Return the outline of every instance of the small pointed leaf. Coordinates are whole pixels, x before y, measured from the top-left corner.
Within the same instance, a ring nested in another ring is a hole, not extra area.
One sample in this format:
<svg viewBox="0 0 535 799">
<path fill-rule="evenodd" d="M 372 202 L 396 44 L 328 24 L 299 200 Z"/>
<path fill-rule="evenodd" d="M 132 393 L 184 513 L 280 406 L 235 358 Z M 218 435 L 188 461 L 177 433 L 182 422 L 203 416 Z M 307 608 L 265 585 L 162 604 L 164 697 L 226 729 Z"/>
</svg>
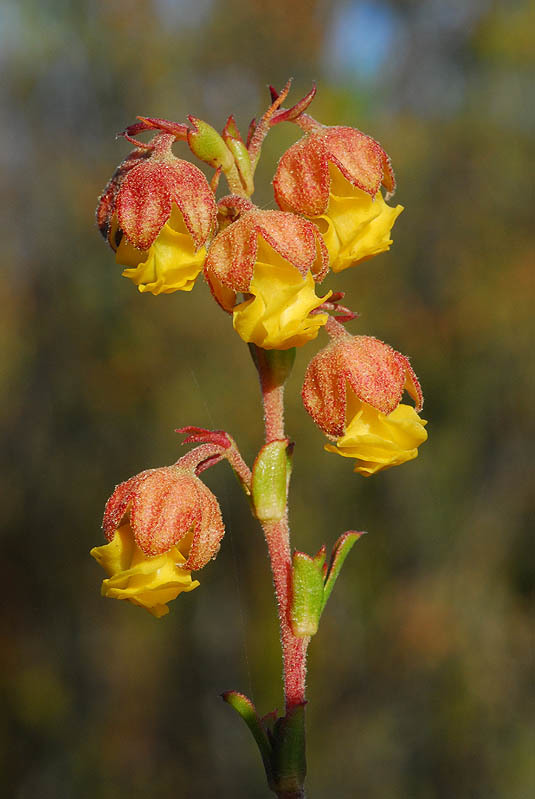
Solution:
<svg viewBox="0 0 535 799">
<path fill-rule="evenodd" d="M 223 700 L 236 710 L 246 723 L 256 742 L 262 758 L 268 782 L 270 785 L 273 777 L 271 760 L 272 756 L 272 749 L 266 732 L 258 716 L 255 706 L 248 697 L 236 691 L 227 691 L 222 694 Z"/>
<path fill-rule="evenodd" d="M 337 578 L 345 560 L 354 545 L 365 532 L 348 531 L 342 534 L 334 545 L 328 572 L 325 582 L 323 598 L 321 610 L 323 609 L 331 593 Z"/>
</svg>

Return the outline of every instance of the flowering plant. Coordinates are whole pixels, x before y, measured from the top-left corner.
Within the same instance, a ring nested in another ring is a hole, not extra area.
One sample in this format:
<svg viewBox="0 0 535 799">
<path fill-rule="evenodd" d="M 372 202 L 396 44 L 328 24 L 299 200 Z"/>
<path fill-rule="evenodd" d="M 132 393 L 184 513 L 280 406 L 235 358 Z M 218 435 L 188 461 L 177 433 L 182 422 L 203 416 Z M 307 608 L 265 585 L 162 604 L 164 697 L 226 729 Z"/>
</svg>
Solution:
<svg viewBox="0 0 535 799">
<path fill-rule="evenodd" d="M 197 445 L 172 465 L 145 471 L 117 485 L 105 508 L 103 528 L 107 543 L 90 552 L 107 573 L 101 594 L 141 606 L 158 618 L 169 612 L 168 603 L 200 586 L 195 574 L 217 555 L 225 529 L 217 500 L 200 478 L 203 471 L 226 459 L 236 475 L 263 530 L 269 554 L 278 609 L 283 660 L 284 712 L 260 716 L 250 699 L 235 690 L 222 696 L 243 717 L 258 745 L 270 788 L 279 797 L 305 797 L 305 686 L 307 649 L 347 554 L 363 533 L 348 530 L 335 542 L 329 559 L 324 545 L 316 555 L 291 550 L 288 512 L 293 445 L 284 429 L 284 387 L 297 352 L 323 330 L 331 340 L 308 364 L 302 394 L 305 409 L 329 440 L 326 450 L 355 460 L 354 472 L 367 477 L 415 458 L 428 433 L 419 415 L 423 402 L 420 384 L 406 357 L 372 336 L 352 336 L 344 326 L 357 315 L 341 303 L 344 294 L 318 286 L 328 277 L 391 248 L 391 228 L 403 208 L 386 204 L 395 189 L 394 173 L 384 149 L 370 137 L 350 127 L 325 127 L 306 113 L 316 89 L 290 108 L 283 108 L 290 84 L 280 94 L 271 88 L 271 105 L 258 122 L 253 120 L 245 143 L 231 115 L 221 134 L 204 121 L 190 116 L 187 124 L 143 116 L 121 134 L 136 147 L 114 173 L 99 202 L 96 220 L 124 273 L 141 291 L 155 294 L 191 291 L 202 270 L 214 299 L 232 318 L 233 329 L 248 345 L 258 372 L 264 409 L 265 441 L 250 469 L 230 434 L 191 426 L 180 428 L 185 443 Z M 284 122 L 296 124 L 305 134 L 281 156 L 273 182 L 278 210 L 263 210 L 253 205 L 254 176 L 264 138 L 274 125 Z M 184 141 L 196 157 L 216 170 L 210 183 L 198 167 L 172 153 L 175 142 Z M 231 192 L 217 201 L 216 194 L 222 174 Z M 135 138 L 144 131 L 153 134 L 148 143 Z M 413 398 L 414 406 L 401 402 L 405 391 Z"/>
</svg>

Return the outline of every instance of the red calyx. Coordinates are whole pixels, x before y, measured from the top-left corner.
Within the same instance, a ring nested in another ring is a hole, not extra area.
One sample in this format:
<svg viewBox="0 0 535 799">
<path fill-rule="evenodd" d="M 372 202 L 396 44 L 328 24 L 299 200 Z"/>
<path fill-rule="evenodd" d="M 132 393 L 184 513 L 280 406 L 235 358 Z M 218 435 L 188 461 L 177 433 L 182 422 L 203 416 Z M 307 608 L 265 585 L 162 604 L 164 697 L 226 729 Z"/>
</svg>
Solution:
<svg viewBox="0 0 535 799">
<path fill-rule="evenodd" d="M 403 391 L 407 390 L 415 402 L 416 410 L 421 410 L 423 398 L 419 382 L 407 358 L 383 342 L 373 337 L 363 336 L 352 337 L 348 334 L 336 338 L 312 359 L 306 371 L 302 394 L 305 407 L 316 423 L 326 434 L 336 437 L 343 435 L 346 421 L 347 391 L 349 387 L 360 400 L 371 405 L 384 414 L 390 414 L 401 402 Z"/>
<path fill-rule="evenodd" d="M 198 248 L 205 243 L 215 226 L 216 216 L 215 199 L 204 175 L 197 167 L 187 161 L 174 157 L 171 148 L 176 136 L 170 133 L 158 133 L 149 144 L 150 149 L 138 149 L 129 155 L 116 171 L 101 197 L 97 211 L 97 221 L 102 234 L 108 238 L 112 225 L 112 219 L 116 213 L 119 228 L 133 245 L 142 250 L 148 250 L 170 216 L 174 202 L 182 213 L 186 226 Z"/>
<path fill-rule="evenodd" d="M 395 188 L 394 174 L 387 155 L 378 142 L 354 128 L 338 126 L 325 128 L 309 133 L 289 148 L 281 158 L 273 182 L 276 200 L 280 208 L 311 216 L 321 215 L 328 208 L 330 184 L 329 163 L 334 164 L 352 185 L 375 197 L 382 183 L 390 194 Z"/>
<path fill-rule="evenodd" d="M 324 243 L 315 226 L 307 220 L 294 214 L 277 211 L 265 211 L 257 209 L 244 213 L 234 222 L 218 234 L 210 247 L 205 265 L 205 275 L 210 285 L 213 278 L 233 292 L 247 292 L 251 283 L 257 252 L 258 238 L 262 237 L 277 253 L 298 269 L 304 277 L 310 270 L 318 283 L 323 279 L 329 268 L 328 255 Z"/>
</svg>

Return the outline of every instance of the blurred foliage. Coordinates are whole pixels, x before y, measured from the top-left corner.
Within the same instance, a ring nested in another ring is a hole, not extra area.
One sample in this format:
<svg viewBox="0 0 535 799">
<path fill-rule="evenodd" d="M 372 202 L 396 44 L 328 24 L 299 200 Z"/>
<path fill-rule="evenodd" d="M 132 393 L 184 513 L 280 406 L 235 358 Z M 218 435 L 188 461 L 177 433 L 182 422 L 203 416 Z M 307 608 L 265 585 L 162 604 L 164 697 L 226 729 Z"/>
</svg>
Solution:
<svg viewBox="0 0 535 799">
<path fill-rule="evenodd" d="M 311 648 L 309 726 L 309 796 L 433 799 L 524 799 L 535 794 L 533 663 L 534 559 L 530 524 L 535 508 L 532 479 L 534 246 L 531 204 L 525 196 L 534 159 L 535 112 L 528 100 L 534 78 L 533 1 L 448 0 L 388 2 L 217 0 L 5 0 L 0 13 L 3 123 L 0 132 L 4 218 L 1 302 L 4 560 L 2 767 L 7 794 L 17 799 L 267 796 L 258 757 L 247 734 L 216 695 L 228 688 L 245 690 L 265 712 L 280 703 L 280 661 L 265 547 L 231 476 L 220 466 L 206 477 L 221 499 L 228 532 L 218 559 L 201 574 L 201 589 L 175 603 L 170 616 L 159 622 L 135 608 L 99 599 L 100 572 L 87 550 L 100 541 L 99 522 L 104 502 L 116 483 L 144 468 L 173 462 L 179 453 L 174 427 L 191 424 L 229 429 L 250 460 L 262 438 L 256 378 L 246 350 L 201 283 L 190 295 L 144 296 L 124 280 L 91 221 L 97 196 L 128 146 L 113 137 L 140 113 L 184 120 L 189 112 L 220 126 L 232 110 L 243 130 L 267 102 L 266 85 L 295 77 L 294 98 L 319 83 L 313 114 L 329 124 L 354 124 L 380 140 L 393 158 L 405 211 L 395 227 L 393 251 L 340 275 L 335 282 L 362 316 L 352 329 L 379 336 L 410 356 L 424 386 L 430 438 L 417 461 L 366 481 L 352 473 L 347 462 L 323 452 L 323 438 L 300 407 L 299 389 L 306 362 L 322 341 L 301 352 L 289 389 L 288 430 L 296 439 L 292 518 L 296 546 L 311 552 L 349 528 L 369 529 L 347 563 Z M 270 181 L 277 158 L 298 132 L 283 125 L 268 138 L 258 175 L 258 203 L 272 205 Z"/>
</svg>

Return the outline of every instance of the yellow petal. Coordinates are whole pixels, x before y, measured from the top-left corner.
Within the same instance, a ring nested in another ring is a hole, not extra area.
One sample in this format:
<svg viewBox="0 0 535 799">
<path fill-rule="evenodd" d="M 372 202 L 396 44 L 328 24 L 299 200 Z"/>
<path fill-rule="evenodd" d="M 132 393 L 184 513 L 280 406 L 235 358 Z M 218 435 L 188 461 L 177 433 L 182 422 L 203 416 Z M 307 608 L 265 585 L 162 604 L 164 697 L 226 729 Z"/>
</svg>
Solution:
<svg viewBox="0 0 535 799">
<path fill-rule="evenodd" d="M 202 269 L 207 252 L 203 246 L 196 252 L 193 240 L 185 225 L 182 215 L 175 205 L 169 219 L 148 251 L 142 251 L 135 248 L 123 237 L 116 253 L 116 262 L 129 268 L 123 270 L 123 276 L 130 278 L 138 287 L 139 292 L 149 292 L 155 295 L 162 293 L 171 293 L 178 290 L 191 291 L 198 275 Z"/>
<path fill-rule="evenodd" d="M 380 190 L 373 198 L 367 193 L 348 182 L 337 168 L 330 165 L 331 183 L 329 205 L 325 214 L 312 218 L 324 238 L 329 254 L 331 268 L 334 272 L 338 272 L 380 253 L 389 250 L 391 244 L 390 231 L 396 219 L 403 210 L 403 206 L 390 207 L 386 204 Z"/>
<path fill-rule="evenodd" d="M 93 548 L 90 553 L 110 576 L 102 582 L 102 595 L 112 598 L 127 600 L 146 609 L 158 618 L 170 612 L 166 604 L 183 592 L 189 592 L 198 586 L 200 582 L 191 579 L 191 572 L 180 567 L 187 561 L 177 545 L 165 553 L 154 557 L 147 557 L 135 543 L 130 524 L 126 523 L 117 530 L 111 542 L 103 546 Z"/>
<path fill-rule="evenodd" d="M 427 440 L 427 433 L 424 428 L 427 422 L 421 419 L 413 407 L 401 404 L 387 416 L 366 403 L 362 402 L 353 396 L 351 397 L 345 434 L 338 439 L 335 445 L 329 444 L 325 446 L 326 450 L 359 461 L 353 470 L 367 476 L 384 469 L 404 463 L 417 457 L 420 444 Z"/>
<path fill-rule="evenodd" d="M 317 336 L 320 327 L 327 322 L 327 314 L 310 315 L 311 311 L 326 301 L 332 292 L 328 292 L 324 297 L 317 297 L 315 293 L 315 282 L 310 271 L 304 278 L 294 266 L 280 256 L 268 245 L 264 244 L 258 250 L 258 257 L 264 259 L 256 261 L 249 292 L 253 296 L 234 308 L 233 323 L 235 329 L 244 341 L 254 343 L 265 349 L 287 349 L 302 345 Z"/>
</svg>

